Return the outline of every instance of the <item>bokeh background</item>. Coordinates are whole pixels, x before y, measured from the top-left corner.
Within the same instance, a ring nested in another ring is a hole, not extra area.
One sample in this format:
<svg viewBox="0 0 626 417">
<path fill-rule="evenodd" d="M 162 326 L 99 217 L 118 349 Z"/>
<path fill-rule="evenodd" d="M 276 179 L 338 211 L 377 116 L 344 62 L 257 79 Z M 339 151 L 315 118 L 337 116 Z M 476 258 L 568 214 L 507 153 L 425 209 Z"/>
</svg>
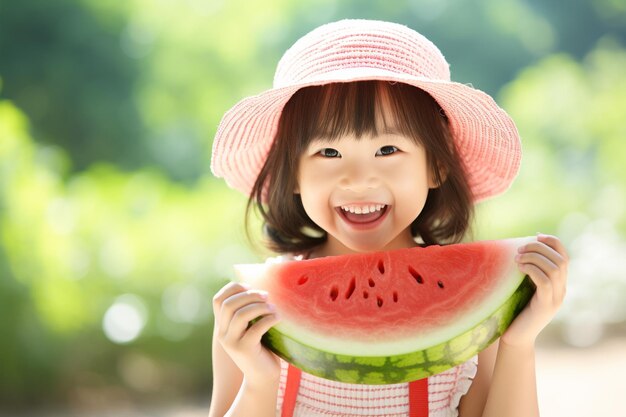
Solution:
<svg viewBox="0 0 626 417">
<path fill-rule="evenodd" d="M 566 303 L 539 340 L 538 365 L 540 400 L 544 416 L 625 416 L 623 376 L 626 372 L 626 4 L 623 0 L 345 0 L 261 0 L 131 0 L 120 2 L 93 0 L 0 0 L 0 416 L 206 416 L 211 388 L 211 297 L 231 277 L 232 263 L 258 261 L 268 254 L 246 241 L 243 225 L 245 199 L 211 176 L 209 168 L 211 142 L 221 115 L 241 98 L 269 88 L 276 63 L 289 44 L 318 25 L 344 17 L 396 20 L 421 32 L 436 43 L 450 62 L 453 79 L 489 92 L 515 118 L 523 138 L 524 158 L 519 178 L 505 195 L 479 205 L 474 238 L 486 239 L 546 233 L 559 234 L 571 253 L 570 281 Z"/>
</svg>

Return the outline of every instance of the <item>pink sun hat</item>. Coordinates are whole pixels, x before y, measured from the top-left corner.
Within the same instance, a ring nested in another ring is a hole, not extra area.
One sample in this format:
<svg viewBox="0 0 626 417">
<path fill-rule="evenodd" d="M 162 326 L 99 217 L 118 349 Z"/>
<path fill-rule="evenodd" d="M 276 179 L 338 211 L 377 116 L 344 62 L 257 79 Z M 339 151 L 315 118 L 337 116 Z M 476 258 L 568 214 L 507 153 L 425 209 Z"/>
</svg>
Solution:
<svg viewBox="0 0 626 417">
<path fill-rule="evenodd" d="M 467 85 L 451 81 L 449 65 L 437 47 L 425 37 L 404 25 L 380 21 L 347 19 L 320 26 L 299 39 L 282 57 L 277 67 L 272 88 L 258 95 L 243 99 L 226 113 L 219 124 L 213 145 L 211 168 L 214 175 L 225 179 L 229 186 L 249 196 L 275 137 L 283 107 L 296 91 L 307 86 L 366 80 L 382 80 L 405 83 L 419 88 L 430 94 L 445 112 L 456 147 L 467 173 L 474 200 L 479 201 L 497 195 L 508 189 L 519 169 L 521 157 L 521 145 L 518 132 L 512 119 L 485 93 Z"/>
</svg>

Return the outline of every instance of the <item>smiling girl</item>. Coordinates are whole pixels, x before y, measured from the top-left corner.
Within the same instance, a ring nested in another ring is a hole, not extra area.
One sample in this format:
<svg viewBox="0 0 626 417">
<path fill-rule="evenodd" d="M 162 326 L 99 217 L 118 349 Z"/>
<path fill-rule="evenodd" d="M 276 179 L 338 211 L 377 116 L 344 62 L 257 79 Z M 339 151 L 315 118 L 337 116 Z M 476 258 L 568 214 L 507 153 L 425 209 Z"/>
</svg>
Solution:
<svg viewBox="0 0 626 417">
<path fill-rule="evenodd" d="M 521 156 L 519 136 L 511 119 L 490 97 L 476 89 L 451 81 L 447 63 L 437 48 L 423 36 L 402 25 L 380 21 L 346 20 L 321 26 L 297 41 L 285 54 L 278 65 L 273 89 L 241 101 L 223 117 L 215 139 L 212 160 L 213 172 L 250 197 L 248 209 L 257 208 L 263 218 L 268 246 L 281 255 L 279 261 L 461 242 L 468 233 L 475 203 L 507 190 L 517 173 Z M 534 340 L 562 304 L 567 274 L 567 254 L 557 237 L 539 235 L 535 241 L 519 248 L 518 267 L 538 285 L 533 299 L 500 339 L 476 357 L 448 371 L 427 378 L 427 404 L 416 404 L 412 383 L 375 386 L 331 382 L 293 369 L 261 345 L 261 336 L 280 320 L 265 294 L 231 282 L 214 296 L 213 389 L 210 416 L 396 416 L 538 416 L 534 358 Z"/>
</svg>

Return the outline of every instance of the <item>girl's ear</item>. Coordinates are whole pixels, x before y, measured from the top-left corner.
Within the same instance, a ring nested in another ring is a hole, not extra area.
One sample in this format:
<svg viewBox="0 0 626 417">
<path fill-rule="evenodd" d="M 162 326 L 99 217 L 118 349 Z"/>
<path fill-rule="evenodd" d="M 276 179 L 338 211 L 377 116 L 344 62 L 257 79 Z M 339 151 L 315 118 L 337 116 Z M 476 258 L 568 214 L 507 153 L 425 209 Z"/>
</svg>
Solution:
<svg viewBox="0 0 626 417">
<path fill-rule="evenodd" d="M 299 186 L 296 182 L 296 185 L 295 185 L 293 193 L 296 194 L 300 194 L 299 187 Z"/>
</svg>

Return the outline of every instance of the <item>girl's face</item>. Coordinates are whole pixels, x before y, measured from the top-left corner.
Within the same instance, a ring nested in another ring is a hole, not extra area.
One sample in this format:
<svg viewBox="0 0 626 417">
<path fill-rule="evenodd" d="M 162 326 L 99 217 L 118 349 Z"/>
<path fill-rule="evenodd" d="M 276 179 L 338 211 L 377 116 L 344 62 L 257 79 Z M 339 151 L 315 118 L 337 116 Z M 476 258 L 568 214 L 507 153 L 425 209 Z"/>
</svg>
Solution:
<svg viewBox="0 0 626 417">
<path fill-rule="evenodd" d="M 297 192 L 301 195 L 302 202 L 307 215 L 320 227 L 328 233 L 328 241 L 316 252 L 315 256 L 335 255 L 353 252 L 363 252 L 394 249 L 416 245 L 409 227 L 423 209 L 429 189 L 436 186 L 427 164 L 426 154 L 423 147 L 410 138 L 392 130 L 379 135 L 357 139 L 351 134 L 332 140 L 321 138 L 312 141 L 300 158 L 299 164 Z"/>
</svg>

